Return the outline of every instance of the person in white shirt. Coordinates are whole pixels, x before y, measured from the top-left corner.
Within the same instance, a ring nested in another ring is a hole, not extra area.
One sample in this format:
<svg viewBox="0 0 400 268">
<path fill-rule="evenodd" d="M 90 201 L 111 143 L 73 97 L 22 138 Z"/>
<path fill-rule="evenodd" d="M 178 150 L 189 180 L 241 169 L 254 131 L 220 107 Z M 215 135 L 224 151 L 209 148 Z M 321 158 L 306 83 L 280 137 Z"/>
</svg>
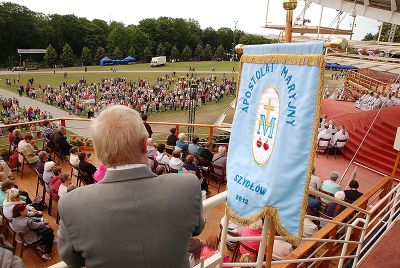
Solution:
<svg viewBox="0 0 400 268">
<path fill-rule="evenodd" d="M 340 125 L 339 127 L 339 131 L 331 138 L 330 145 L 333 147 L 342 148 L 344 147 L 346 143 L 349 138 L 348 132 L 345 130 L 344 125 Z M 347 140 L 343 142 L 338 142 L 339 140 L 344 141 L 342 140 Z"/>
<path fill-rule="evenodd" d="M 371 104 L 371 109 L 379 109 L 381 106 L 382 105 L 382 101 L 381 96 L 376 93 L 375 92 L 375 97 L 373 102 Z"/>
<path fill-rule="evenodd" d="M 70 157 L 69 161 L 73 169 L 73 174 L 74 176 L 78 176 L 79 170 L 78 172 L 79 163 L 80 161 L 78 157 L 79 151 L 79 147 L 75 146 L 73 146 L 70 150 Z"/>
<path fill-rule="evenodd" d="M 147 141 L 147 154 L 149 159 L 153 159 L 155 158 L 157 154 L 157 149 L 156 151 L 155 145 L 152 138 L 148 138 Z"/>
<path fill-rule="evenodd" d="M 67 194 L 67 192 L 68 186 L 72 185 L 72 181 L 70 176 L 67 174 L 61 174 L 60 179 L 62 183 L 59 187 L 58 192 L 58 196 L 61 198 Z"/>
<path fill-rule="evenodd" d="M 178 150 L 174 150 L 172 154 L 172 157 L 169 162 L 169 167 L 176 170 L 182 170 L 184 164 L 182 160 L 180 159 L 181 155 L 181 152 Z"/>
<path fill-rule="evenodd" d="M 313 166 L 312 170 L 312 174 L 310 180 L 309 188 L 317 191 L 321 189 L 321 179 L 317 176 L 315 174 L 315 167 Z"/>
<path fill-rule="evenodd" d="M 355 103 L 355 107 L 359 109 L 360 109 L 362 105 L 366 99 L 366 98 L 370 97 L 369 96 L 367 91 L 364 91 L 364 93 Z"/>
<path fill-rule="evenodd" d="M 334 135 L 337 131 L 336 127 L 334 123 L 334 121 L 332 118 L 330 121 L 329 119 L 329 124 L 328 128 L 331 134 Z"/>
<path fill-rule="evenodd" d="M 167 153 L 166 152 L 166 145 L 162 143 L 161 143 L 157 145 L 157 149 L 158 153 L 156 157 L 157 162 L 160 164 L 169 165 L 170 159 Z"/>
<path fill-rule="evenodd" d="M 318 138 L 317 145 L 324 147 L 327 147 L 329 145 L 329 141 L 325 141 L 321 141 L 321 139 L 328 139 L 330 140 L 332 137 L 331 131 L 329 129 L 329 125 L 326 124 L 324 127 L 324 129 L 318 134 Z"/>
</svg>

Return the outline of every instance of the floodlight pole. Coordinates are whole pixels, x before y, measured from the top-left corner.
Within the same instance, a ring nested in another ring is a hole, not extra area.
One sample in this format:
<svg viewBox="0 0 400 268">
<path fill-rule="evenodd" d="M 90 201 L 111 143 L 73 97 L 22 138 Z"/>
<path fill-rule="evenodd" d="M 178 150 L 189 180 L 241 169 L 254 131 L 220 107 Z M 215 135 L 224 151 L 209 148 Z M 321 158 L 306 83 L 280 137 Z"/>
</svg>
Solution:
<svg viewBox="0 0 400 268">
<path fill-rule="evenodd" d="M 188 122 L 189 124 L 193 124 L 195 123 L 196 109 L 196 105 L 197 103 L 196 98 L 198 89 L 198 85 L 194 83 L 193 82 L 190 86 L 189 93 L 188 115 Z M 188 126 L 188 136 L 189 140 L 191 140 L 194 133 L 194 126 Z"/>
</svg>

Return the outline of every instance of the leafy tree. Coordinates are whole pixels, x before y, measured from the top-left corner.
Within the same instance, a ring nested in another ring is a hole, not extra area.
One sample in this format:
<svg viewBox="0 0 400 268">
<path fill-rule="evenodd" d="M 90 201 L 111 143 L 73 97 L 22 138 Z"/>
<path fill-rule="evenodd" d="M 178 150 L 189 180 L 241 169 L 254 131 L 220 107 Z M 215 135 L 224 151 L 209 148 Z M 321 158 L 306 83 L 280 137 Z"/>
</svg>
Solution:
<svg viewBox="0 0 400 268">
<path fill-rule="evenodd" d="M 363 37 L 362 41 L 370 41 L 375 39 L 375 35 L 371 34 L 373 33 L 370 33 L 366 34 L 364 38 Z"/>
<path fill-rule="evenodd" d="M 181 58 L 183 59 L 181 60 L 187 61 L 191 59 L 192 57 L 192 52 L 191 48 L 187 45 L 186 45 L 182 52 Z"/>
<path fill-rule="evenodd" d="M 163 43 L 160 43 L 157 48 L 157 56 L 161 56 L 165 55 L 165 50 L 162 44 Z"/>
<path fill-rule="evenodd" d="M 225 56 L 225 51 L 222 45 L 219 45 L 216 50 L 214 55 L 214 59 L 219 60 L 223 60 Z"/>
<path fill-rule="evenodd" d="M 63 47 L 61 56 L 60 57 L 62 64 L 67 67 L 73 66 L 75 61 L 75 56 L 71 47 L 68 43 L 65 43 L 64 47 Z"/>
<path fill-rule="evenodd" d="M 177 45 L 174 45 L 171 50 L 170 58 L 175 60 L 179 59 L 179 51 L 176 46 Z"/>
<path fill-rule="evenodd" d="M 152 55 L 151 51 L 149 47 L 147 47 L 144 49 L 143 56 L 143 57 L 146 62 L 150 62 L 152 57 Z"/>
<path fill-rule="evenodd" d="M 81 61 L 84 66 L 87 66 L 91 64 L 92 63 L 92 59 L 91 50 L 87 47 L 83 47 L 81 54 Z"/>
<path fill-rule="evenodd" d="M 223 48 L 228 50 L 232 48 L 233 46 L 233 39 L 234 35 L 233 31 L 229 28 L 224 27 L 217 30 L 219 31 L 216 32 L 217 36 L 217 40 L 220 45 L 222 45 Z M 237 39 L 237 36 L 236 37 Z"/>
<path fill-rule="evenodd" d="M 136 51 L 134 47 L 130 47 L 130 49 L 128 51 L 127 56 L 135 56 L 136 55 Z"/>
<path fill-rule="evenodd" d="M 195 57 L 197 61 L 200 61 L 204 59 L 204 50 L 201 44 L 198 44 L 195 51 Z"/>
<path fill-rule="evenodd" d="M 119 47 L 116 47 L 113 52 L 113 58 L 116 59 L 121 59 L 123 58 L 123 54 L 121 50 L 120 51 Z"/>
<path fill-rule="evenodd" d="M 212 48 L 210 44 L 207 44 L 204 51 L 204 59 L 207 60 L 211 60 L 213 56 L 212 52 Z"/>
<path fill-rule="evenodd" d="M 50 44 L 47 48 L 46 52 L 44 56 L 44 60 L 46 61 L 47 65 L 53 67 L 57 62 L 57 55 L 56 51 L 52 45 Z"/>
<path fill-rule="evenodd" d="M 100 60 L 106 56 L 106 52 L 104 48 L 100 46 L 100 47 L 97 48 L 96 54 L 94 60 L 96 65 L 97 64 L 98 64 Z"/>
<path fill-rule="evenodd" d="M 242 44 L 248 45 L 259 44 L 264 44 L 271 43 L 271 40 L 264 38 L 263 36 L 250 34 L 245 34 L 239 39 L 239 43 Z"/>
</svg>

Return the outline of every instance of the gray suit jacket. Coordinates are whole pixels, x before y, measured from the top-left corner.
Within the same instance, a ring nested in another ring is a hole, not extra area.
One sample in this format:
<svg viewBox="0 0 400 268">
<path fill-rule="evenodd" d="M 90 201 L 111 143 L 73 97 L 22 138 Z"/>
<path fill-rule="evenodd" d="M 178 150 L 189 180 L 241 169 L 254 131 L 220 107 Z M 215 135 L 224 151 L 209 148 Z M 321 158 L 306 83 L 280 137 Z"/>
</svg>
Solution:
<svg viewBox="0 0 400 268">
<path fill-rule="evenodd" d="M 108 170 L 104 179 L 100 183 L 79 188 L 67 194 L 60 200 L 58 207 L 61 219 L 59 229 L 59 252 L 63 260 L 71 267 L 119 267 L 123 268 L 136 267 L 169 267 L 174 268 L 189 267 L 188 256 L 189 238 L 193 235 L 199 235 L 203 229 L 201 188 L 198 178 L 191 174 L 180 175 L 176 174 L 168 174 L 157 177 L 146 165 L 122 170 Z"/>
</svg>

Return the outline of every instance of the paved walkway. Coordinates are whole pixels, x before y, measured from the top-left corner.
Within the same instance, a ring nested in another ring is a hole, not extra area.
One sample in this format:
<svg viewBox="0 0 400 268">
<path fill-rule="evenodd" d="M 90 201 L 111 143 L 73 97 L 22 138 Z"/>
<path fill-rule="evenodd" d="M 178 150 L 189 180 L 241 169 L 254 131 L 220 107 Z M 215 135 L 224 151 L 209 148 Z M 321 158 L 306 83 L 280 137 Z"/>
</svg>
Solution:
<svg viewBox="0 0 400 268">
<path fill-rule="evenodd" d="M 20 103 L 20 106 L 31 107 L 35 108 L 38 107 L 42 110 L 49 112 L 53 115 L 54 118 L 68 117 L 71 118 L 81 118 L 74 115 L 70 115 L 65 111 L 61 109 L 55 107 L 27 97 L 21 97 L 17 94 L 0 88 L 0 94 L 5 97 L 12 98 L 14 97 L 18 99 Z M 82 121 L 66 121 L 66 126 L 68 130 L 80 136 L 86 137 L 90 137 L 90 122 Z"/>
</svg>

